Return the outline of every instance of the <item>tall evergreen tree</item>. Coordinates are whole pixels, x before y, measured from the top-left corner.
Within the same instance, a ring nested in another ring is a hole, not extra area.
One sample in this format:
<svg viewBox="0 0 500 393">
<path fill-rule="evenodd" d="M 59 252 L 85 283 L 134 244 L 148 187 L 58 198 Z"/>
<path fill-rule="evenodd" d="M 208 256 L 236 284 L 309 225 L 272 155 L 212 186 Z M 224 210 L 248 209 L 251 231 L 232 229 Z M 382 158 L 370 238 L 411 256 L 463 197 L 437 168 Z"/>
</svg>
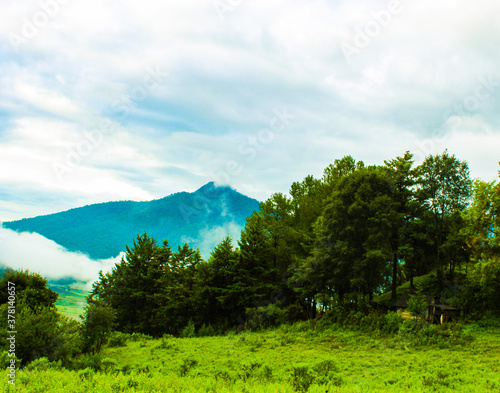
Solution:
<svg viewBox="0 0 500 393">
<path fill-rule="evenodd" d="M 412 157 L 414 156 L 407 151 L 403 157 L 398 157 L 392 160 L 384 161 L 386 168 L 388 181 L 392 185 L 393 191 L 392 198 L 395 210 L 392 226 L 392 232 L 390 239 L 392 250 L 392 278 L 391 282 L 392 290 L 392 299 L 395 299 L 397 295 L 396 291 L 398 283 L 397 277 L 400 258 L 406 247 L 404 235 L 407 231 L 411 221 L 415 219 L 415 215 L 417 208 L 417 203 L 414 197 L 414 187 L 416 183 L 416 178 L 414 169 L 412 169 L 413 162 Z"/>
<path fill-rule="evenodd" d="M 417 194 L 419 198 L 430 214 L 423 217 L 432 217 L 432 221 L 427 223 L 433 227 L 434 234 L 432 239 L 434 246 L 435 267 L 442 273 L 442 267 L 450 260 L 443 257 L 443 245 L 449 233 L 453 215 L 466 209 L 470 201 L 472 186 L 472 182 L 470 178 L 468 165 L 465 161 L 461 161 L 453 155 L 450 156 L 448 152 L 444 151 L 441 155 L 428 156 L 424 161 L 417 169 L 420 179 Z"/>
<path fill-rule="evenodd" d="M 329 271 L 327 283 L 342 300 L 349 293 L 361 294 L 371 299 L 373 293 L 379 291 L 387 274 L 388 262 L 391 258 L 392 252 L 390 241 L 396 214 L 396 210 L 393 198 L 393 188 L 380 168 L 372 168 L 361 169 L 342 179 L 330 202 L 317 224 L 318 238 L 316 256 L 317 264 L 322 266 L 321 271 Z"/>
</svg>

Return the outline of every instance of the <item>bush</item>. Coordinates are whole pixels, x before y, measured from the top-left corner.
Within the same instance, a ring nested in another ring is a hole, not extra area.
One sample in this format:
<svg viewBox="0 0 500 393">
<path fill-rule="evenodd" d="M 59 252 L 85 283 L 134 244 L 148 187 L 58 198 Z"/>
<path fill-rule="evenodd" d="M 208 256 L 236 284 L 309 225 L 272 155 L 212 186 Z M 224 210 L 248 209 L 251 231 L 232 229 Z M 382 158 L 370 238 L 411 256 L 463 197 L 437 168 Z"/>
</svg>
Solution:
<svg viewBox="0 0 500 393">
<path fill-rule="evenodd" d="M 89 369 L 96 371 L 100 371 L 102 367 L 102 363 L 100 354 L 85 354 L 77 358 L 73 363 L 72 368 L 76 370 L 80 370 Z"/>
<path fill-rule="evenodd" d="M 250 330 L 256 330 L 269 327 L 278 325 L 285 322 L 285 311 L 272 302 L 270 305 L 254 308 L 248 308 L 246 311 L 247 324 Z"/>
<path fill-rule="evenodd" d="M 284 309 L 284 316 L 283 314 L 284 319 L 287 323 L 291 323 L 305 319 L 305 314 L 302 306 L 297 304 L 293 304 L 288 306 Z"/>
<path fill-rule="evenodd" d="M 58 370 L 62 368 L 60 359 L 58 362 L 50 362 L 46 357 L 42 357 L 35 360 L 28 364 L 25 368 L 25 370 L 30 371 L 38 370 L 39 371 L 51 369 L 55 369 Z"/>
<path fill-rule="evenodd" d="M 399 332 L 399 336 L 405 345 L 410 345 L 415 347 L 427 345 L 436 345 L 440 348 L 445 348 L 454 345 L 465 345 L 469 343 L 473 340 L 473 337 L 465 333 L 461 325 L 455 325 L 449 324 L 441 325 L 427 324 L 424 322 L 416 320 L 408 319 L 401 324 Z"/>
<path fill-rule="evenodd" d="M 130 341 L 136 342 L 139 341 L 146 341 L 154 339 L 150 336 L 142 333 L 140 333 L 135 332 L 128 336 Z"/>
<path fill-rule="evenodd" d="M 192 368 L 193 368 L 198 364 L 197 360 L 189 359 L 184 359 L 183 362 L 180 367 L 179 372 L 179 374 L 182 378 L 182 376 L 186 376 Z"/>
<path fill-rule="evenodd" d="M 384 317 L 384 323 L 381 329 L 384 333 L 394 334 L 398 332 L 401 325 L 402 325 L 403 321 L 401 315 L 396 312 L 388 312 Z"/>
<path fill-rule="evenodd" d="M 121 347 L 126 346 L 126 344 L 130 337 L 128 334 L 120 332 L 112 332 L 109 337 L 108 340 L 107 346 L 111 348 L 116 347 Z"/>
<path fill-rule="evenodd" d="M 293 366 L 291 372 L 292 381 L 291 381 L 293 389 L 300 392 L 306 392 L 313 383 L 320 385 L 326 385 L 330 383 L 338 387 L 342 382 L 342 378 L 336 375 L 338 369 L 333 360 L 322 360 L 311 368 L 305 365 L 301 365 Z"/>
<path fill-rule="evenodd" d="M 410 295 L 410 298 L 407 303 L 408 305 L 408 309 L 412 314 L 413 315 L 422 317 L 424 315 L 427 308 L 427 303 L 425 297 L 425 295 L 421 294 L 413 294 L 415 295 Z"/>
<path fill-rule="evenodd" d="M 216 334 L 216 332 L 214 328 L 210 325 L 206 326 L 204 323 L 200 329 L 199 328 L 198 335 L 200 337 L 211 336 L 215 336 Z"/>
<path fill-rule="evenodd" d="M 185 338 L 189 338 L 196 337 L 195 328 L 194 322 L 193 322 L 191 318 L 188 323 L 184 329 L 182 331 L 180 335 L 180 337 Z"/>
<path fill-rule="evenodd" d="M 254 363 L 247 364 L 242 365 L 241 368 L 239 375 L 240 378 L 245 381 L 253 377 L 257 374 L 257 370 L 261 368 L 262 364 L 263 363 L 256 362 L 252 362 Z"/>
<path fill-rule="evenodd" d="M 95 375 L 95 371 L 93 369 L 89 368 L 85 368 L 78 371 L 78 375 L 79 379 L 83 381 L 88 380 L 86 381 L 91 381 L 93 380 Z"/>
<path fill-rule="evenodd" d="M 11 364 L 11 359 L 15 359 L 16 365 L 16 369 L 20 367 L 22 360 L 14 356 L 15 357 L 10 357 L 8 351 L 2 351 L 0 354 L 0 367 L 3 371 L 4 370 Z"/>
<path fill-rule="evenodd" d="M 175 338 L 171 335 L 167 334 L 164 334 L 162 338 L 160 339 L 160 343 L 155 347 L 157 348 L 171 350 L 177 350 L 177 347 L 174 342 Z"/>
<path fill-rule="evenodd" d="M 308 366 L 294 366 L 292 369 L 292 387 L 297 391 L 302 392 L 306 392 L 313 383 L 314 383 L 315 377 L 310 370 Z"/>
<path fill-rule="evenodd" d="M 73 360 L 82 353 L 83 347 L 83 340 L 81 332 L 82 326 L 79 322 L 64 316 L 60 316 L 57 331 L 57 338 L 53 358 L 56 360 L 61 360 L 64 367 L 69 366 Z"/>
<path fill-rule="evenodd" d="M 106 372 L 111 372 L 115 370 L 117 365 L 117 361 L 114 359 L 107 357 L 108 358 L 104 358 L 101 363 L 102 365 L 102 369 Z"/>
</svg>

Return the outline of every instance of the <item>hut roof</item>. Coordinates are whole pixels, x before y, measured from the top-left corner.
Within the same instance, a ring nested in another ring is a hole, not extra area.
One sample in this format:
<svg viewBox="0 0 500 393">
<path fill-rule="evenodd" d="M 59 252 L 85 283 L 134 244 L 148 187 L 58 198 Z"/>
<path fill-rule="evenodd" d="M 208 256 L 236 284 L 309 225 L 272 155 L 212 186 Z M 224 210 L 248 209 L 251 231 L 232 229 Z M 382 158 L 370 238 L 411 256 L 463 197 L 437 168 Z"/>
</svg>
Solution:
<svg viewBox="0 0 500 393">
<path fill-rule="evenodd" d="M 440 304 L 435 304 L 434 306 L 439 309 L 443 310 L 444 311 L 459 311 L 459 309 L 454 307 L 447 306 Z"/>
<path fill-rule="evenodd" d="M 393 305 L 393 307 L 398 308 L 407 308 L 408 306 L 408 302 L 410 299 L 411 294 L 407 293 L 399 298 Z M 433 303 L 434 305 L 439 306 L 443 304 L 433 295 L 426 295 L 425 298 L 425 302 L 429 305 Z"/>
</svg>

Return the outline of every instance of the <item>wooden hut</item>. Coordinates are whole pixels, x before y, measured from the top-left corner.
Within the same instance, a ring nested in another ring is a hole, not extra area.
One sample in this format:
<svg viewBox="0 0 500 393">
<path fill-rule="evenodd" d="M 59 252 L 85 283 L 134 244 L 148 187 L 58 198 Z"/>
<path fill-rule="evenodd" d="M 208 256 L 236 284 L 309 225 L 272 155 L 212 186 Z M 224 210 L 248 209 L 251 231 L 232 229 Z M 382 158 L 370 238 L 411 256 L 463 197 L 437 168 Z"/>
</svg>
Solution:
<svg viewBox="0 0 500 393">
<path fill-rule="evenodd" d="M 435 296 L 426 294 L 425 299 L 427 306 L 425 313 L 425 318 L 427 322 L 439 324 L 450 321 L 458 316 L 459 309 L 445 305 Z M 410 298 L 410 294 L 406 294 L 401 297 L 393 304 L 392 308 L 402 315 L 403 318 L 416 318 L 408 311 L 408 302 Z"/>
<path fill-rule="evenodd" d="M 450 321 L 454 319 L 458 316 L 459 309 L 442 304 L 436 302 L 434 299 L 428 306 L 426 320 L 431 323 L 442 324 Z"/>
</svg>

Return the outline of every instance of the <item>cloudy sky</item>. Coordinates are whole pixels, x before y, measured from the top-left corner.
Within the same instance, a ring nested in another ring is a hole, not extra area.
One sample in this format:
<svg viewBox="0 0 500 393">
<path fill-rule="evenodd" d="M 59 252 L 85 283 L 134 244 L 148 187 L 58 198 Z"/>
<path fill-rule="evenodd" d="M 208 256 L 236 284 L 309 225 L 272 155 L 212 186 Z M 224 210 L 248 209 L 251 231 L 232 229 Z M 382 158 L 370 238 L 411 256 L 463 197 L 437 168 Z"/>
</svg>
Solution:
<svg viewBox="0 0 500 393">
<path fill-rule="evenodd" d="M 22 0 L 0 2 L 0 221 L 19 219 L 109 200 L 151 200 L 182 190 L 193 191 L 209 181 L 228 183 L 242 193 L 263 200 L 276 191 L 287 192 L 291 183 L 309 174 L 319 176 L 330 162 L 349 154 L 372 165 L 411 151 L 417 160 L 445 149 L 468 161 L 472 175 L 489 181 L 497 178 L 500 156 L 500 23 L 500 4 L 489 0 L 396 1 L 246 0 L 184 0 L 179 2 L 90 0 Z"/>
</svg>

